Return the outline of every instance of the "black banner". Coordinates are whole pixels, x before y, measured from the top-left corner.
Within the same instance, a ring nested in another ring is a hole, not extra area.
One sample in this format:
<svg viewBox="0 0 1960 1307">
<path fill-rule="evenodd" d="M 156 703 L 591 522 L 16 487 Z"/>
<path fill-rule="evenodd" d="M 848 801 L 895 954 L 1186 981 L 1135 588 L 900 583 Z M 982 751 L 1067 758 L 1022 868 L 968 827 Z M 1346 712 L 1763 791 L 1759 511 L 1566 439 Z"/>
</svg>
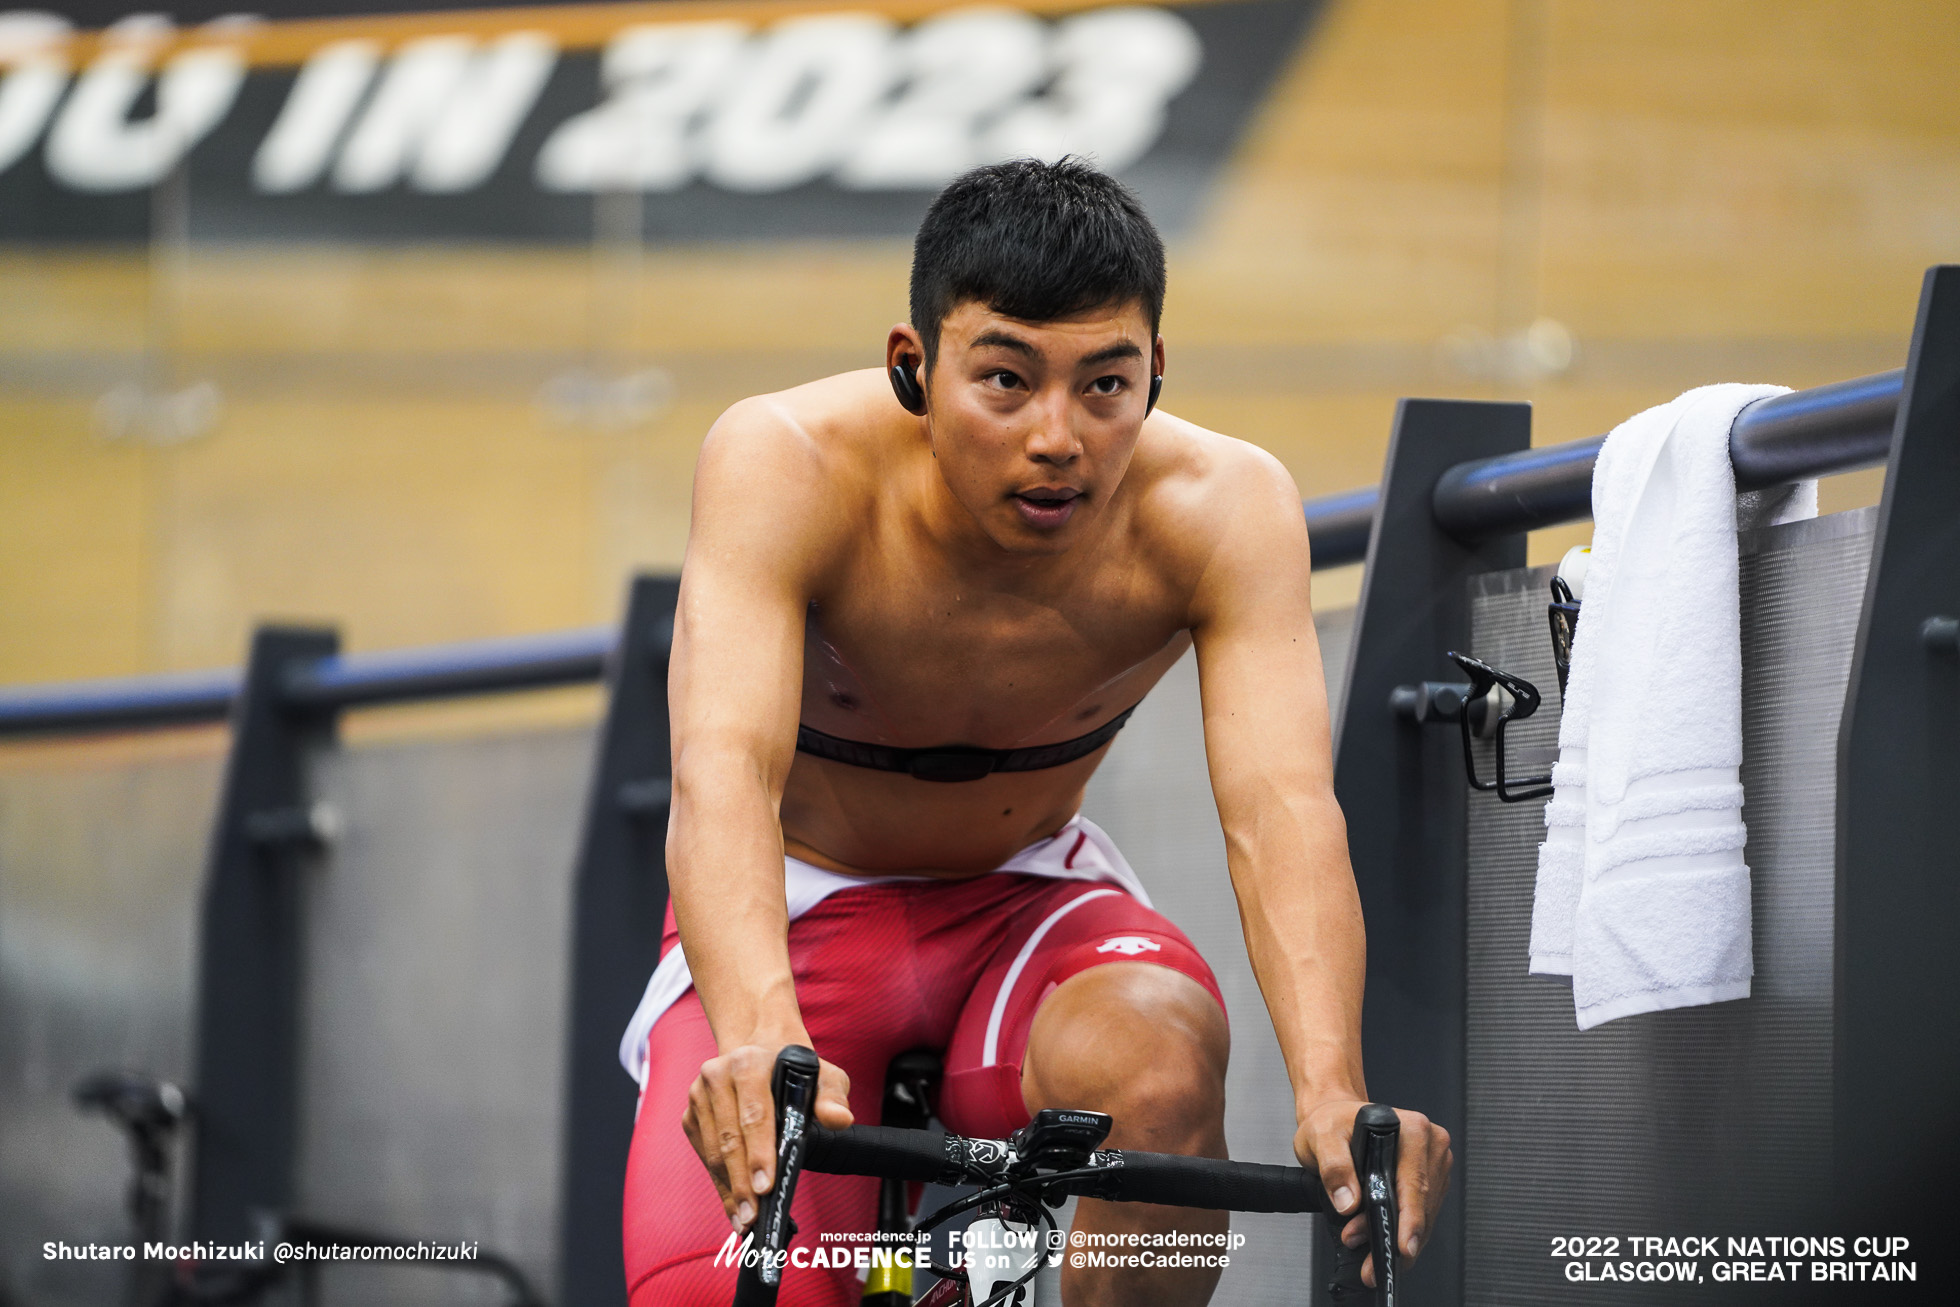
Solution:
<svg viewBox="0 0 1960 1307">
<path fill-rule="evenodd" d="M 1034 11 L 993 5 L 944 9 L 905 22 L 866 8 L 783 13 L 740 4 L 676 6 L 669 22 L 654 4 L 608 8 L 430 11 L 410 26 L 392 15 L 332 22 L 214 19 L 199 28 L 88 11 L 0 14 L 0 240 L 51 242 L 143 239 L 162 221 L 198 240 L 588 240 L 600 220 L 661 240 L 909 235 L 936 188 L 963 169 L 996 158 L 1085 154 L 1133 185 L 1169 232 L 1187 225 L 1276 74 L 1296 49 L 1321 0 L 1221 0 L 1164 6 L 1058 3 Z M 362 8 L 314 0 L 306 18 Z"/>
</svg>

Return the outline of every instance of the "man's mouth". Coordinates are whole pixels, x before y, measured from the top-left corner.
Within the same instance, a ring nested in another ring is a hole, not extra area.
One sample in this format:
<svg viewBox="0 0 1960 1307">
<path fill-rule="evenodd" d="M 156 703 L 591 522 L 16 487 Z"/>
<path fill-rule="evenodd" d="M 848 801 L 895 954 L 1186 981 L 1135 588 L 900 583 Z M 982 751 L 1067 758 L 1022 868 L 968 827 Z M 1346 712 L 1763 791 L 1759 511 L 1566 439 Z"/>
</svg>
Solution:
<svg viewBox="0 0 1960 1307">
<path fill-rule="evenodd" d="M 1073 488 L 1037 488 L 1017 493 L 1012 496 L 1024 521 L 1037 528 L 1052 529 L 1060 527 L 1070 519 L 1082 492 Z"/>
</svg>

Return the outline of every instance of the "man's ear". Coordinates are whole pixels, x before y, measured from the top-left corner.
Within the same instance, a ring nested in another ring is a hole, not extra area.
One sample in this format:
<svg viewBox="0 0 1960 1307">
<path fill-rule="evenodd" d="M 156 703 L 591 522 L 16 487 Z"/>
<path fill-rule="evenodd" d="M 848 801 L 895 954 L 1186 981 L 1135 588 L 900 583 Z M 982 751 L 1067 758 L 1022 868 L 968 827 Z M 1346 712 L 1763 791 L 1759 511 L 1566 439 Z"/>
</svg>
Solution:
<svg viewBox="0 0 1960 1307">
<path fill-rule="evenodd" d="M 896 399 L 903 408 L 918 416 L 925 416 L 927 409 L 926 392 L 919 376 L 925 351 L 916 331 L 908 324 L 897 324 L 888 336 L 887 357 L 887 371 Z"/>
</svg>

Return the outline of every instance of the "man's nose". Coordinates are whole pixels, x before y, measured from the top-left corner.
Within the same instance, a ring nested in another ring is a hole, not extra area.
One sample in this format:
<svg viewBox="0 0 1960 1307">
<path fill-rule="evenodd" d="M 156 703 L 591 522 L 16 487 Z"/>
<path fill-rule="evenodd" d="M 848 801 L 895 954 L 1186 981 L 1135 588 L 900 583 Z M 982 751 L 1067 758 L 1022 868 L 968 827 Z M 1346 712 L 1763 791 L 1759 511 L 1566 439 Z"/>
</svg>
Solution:
<svg viewBox="0 0 1960 1307">
<path fill-rule="evenodd" d="M 1026 453 L 1032 461 L 1065 468 L 1082 454 L 1082 446 L 1069 419 L 1066 395 L 1047 396 L 1026 441 Z"/>
</svg>

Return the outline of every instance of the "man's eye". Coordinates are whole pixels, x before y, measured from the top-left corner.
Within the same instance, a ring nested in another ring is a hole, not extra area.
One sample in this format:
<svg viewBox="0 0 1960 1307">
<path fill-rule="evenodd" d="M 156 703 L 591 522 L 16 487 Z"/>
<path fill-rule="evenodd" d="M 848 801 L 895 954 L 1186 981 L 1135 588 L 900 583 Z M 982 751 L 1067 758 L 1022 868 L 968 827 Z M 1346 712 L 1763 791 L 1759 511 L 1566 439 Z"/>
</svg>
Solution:
<svg viewBox="0 0 1960 1307">
<path fill-rule="evenodd" d="M 996 385 L 1004 389 L 1011 389 L 1018 388 L 1022 380 L 1014 373 L 1002 370 L 990 373 L 988 379 Z"/>
<path fill-rule="evenodd" d="M 1120 392 L 1125 384 L 1123 377 L 1111 375 L 1098 378 L 1091 385 L 1092 392 L 1102 396 L 1112 396 Z"/>
</svg>

